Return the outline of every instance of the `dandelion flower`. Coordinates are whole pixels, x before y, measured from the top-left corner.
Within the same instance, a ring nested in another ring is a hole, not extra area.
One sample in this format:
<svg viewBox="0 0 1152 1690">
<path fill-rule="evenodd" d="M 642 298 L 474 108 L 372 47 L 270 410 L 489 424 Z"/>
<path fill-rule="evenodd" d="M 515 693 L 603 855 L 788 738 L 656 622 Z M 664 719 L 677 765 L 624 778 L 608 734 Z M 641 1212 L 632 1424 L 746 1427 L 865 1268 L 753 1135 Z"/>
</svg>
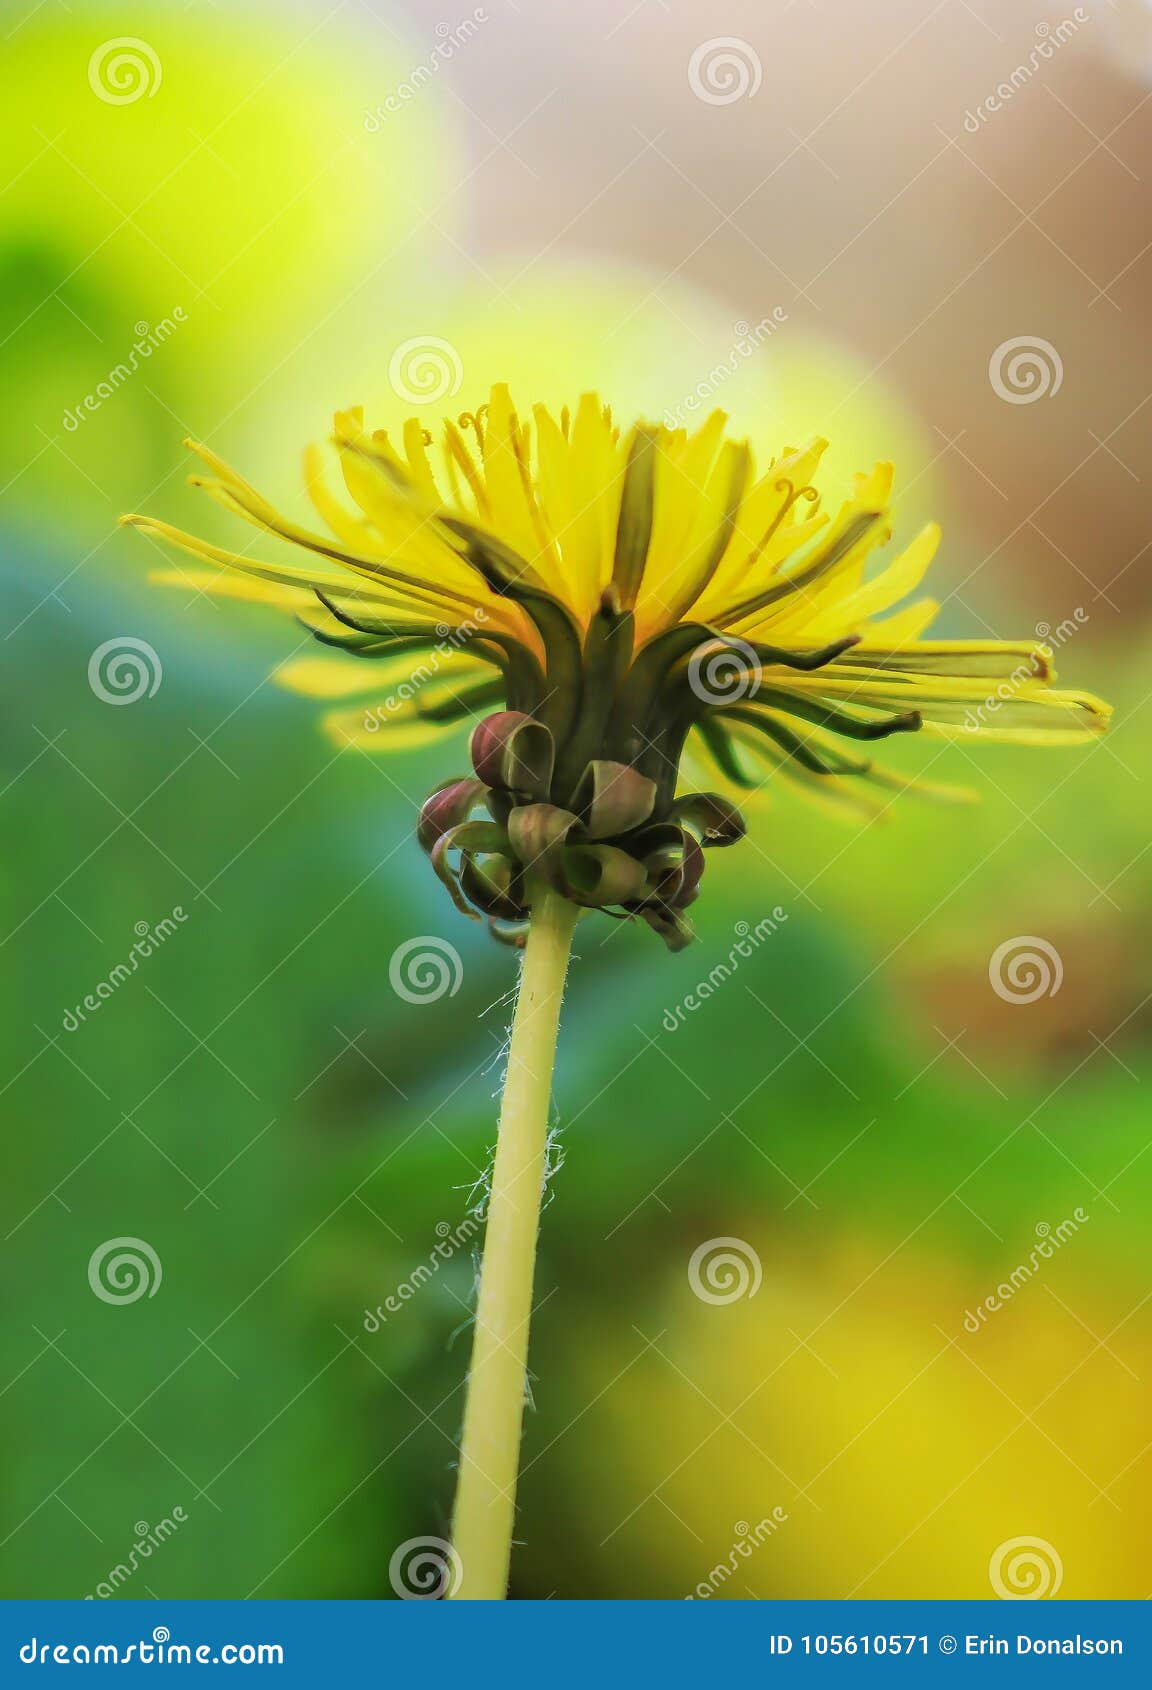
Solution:
<svg viewBox="0 0 1152 1690">
<path fill-rule="evenodd" d="M 418 835 L 461 909 L 514 936 L 528 919 L 533 875 L 574 904 L 643 919 L 675 948 L 691 936 L 684 911 L 697 895 L 707 849 L 734 844 L 745 829 L 735 798 L 777 776 L 861 810 L 907 782 L 872 758 L 870 743 L 905 733 L 1071 745 L 1102 730 L 1109 712 L 1094 696 L 1054 689 L 1050 653 L 1038 642 L 927 640 L 937 603 L 914 596 L 936 551 L 940 531 L 930 524 L 878 572 L 868 565 L 890 538 L 891 465 L 859 475 L 839 510 L 825 512 L 813 483 L 824 441 L 785 451 L 757 474 L 748 444 L 728 438 L 720 411 L 693 433 L 642 424 L 623 432 L 595 394 L 557 418 L 541 405 L 521 420 L 502 385 L 478 413 L 445 423 L 437 442 L 413 419 L 398 442 L 365 429 L 358 409 L 336 415 L 336 446 L 351 509 L 329 490 L 318 451 L 306 454 L 306 484 L 327 534 L 290 522 L 205 446 L 194 447 L 212 474 L 192 479 L 228 510 L 307 553 L 304 563 L 264 562 L 219 548 L 146 517 L 125 519 L 223 569 L 197 578 L 200 586 L 291 610 L 332 655 L 297 658 L 279 672 L 284 685 L 323 699 L 359 699 L 325 718 L 336 740 L 380 752 L 423 744 L 472 719 L 472 775 L 445 784 L 424 804 Z M 716 790 L 683 790 L 687 771 Z"/>
<path fill-rule="evenodd" d="M 728 437 L 719 411 L 692 433 L 641 422 L 623 430 L 594 393 L 556 415 L 541 405 L 522 418 L 501 384 L 484 405 L 431 433 L 411 419 L 397 439 L 366 429 L 359 409 L 336 414 L 335 446 L 349 504 L 332 491 L 315 448 L 304 459 L 307 487 L 323 528 L 304 527 L 286 518 L 204 445 L 194 447 L 209 471 L 193 480 L 229 511 L 296 549 L 279 562 L 225 550 L 146 516 L 124 518 L 213 567 L 192 577 L 199 587 L 291 612 L 325 651 L 290 661 L 278 674 L 285 685 L 334 705 L 325 722 L 334 739 L 374 753 L 422 745 L 471 722 L 471 772 L 448 781 L 422 803 L 417 836 L 459 909 L 525 947 L 490 1196 L 453 1536 L 462 1574 L 455 1595 L 503 1596 L 507 1581 L 552 1063 L 571 934 L 582 909 L 643 921 L 674 950 L 686 943 L 707 854 L 743 838 L 742 794 L 779 781 L 871 814 L 903 787 L 948 797 L 874 761 L 872 743 L 907 734 L 1071 746 L 1104 730 L 1109 708 L 1091 694 L 1055 688 L 1051 652 L 1037 641 L 929 639 L 937 601 L 917 595 L 940 538 L 931 524 L 879 568 L 876 559 L 891 538 L 891 464 L 857 475 L 843 503 L 826 511 L 814 483 L 824 441 L 787 449 L 758 469 L 748 443 Z"/>
</svg>

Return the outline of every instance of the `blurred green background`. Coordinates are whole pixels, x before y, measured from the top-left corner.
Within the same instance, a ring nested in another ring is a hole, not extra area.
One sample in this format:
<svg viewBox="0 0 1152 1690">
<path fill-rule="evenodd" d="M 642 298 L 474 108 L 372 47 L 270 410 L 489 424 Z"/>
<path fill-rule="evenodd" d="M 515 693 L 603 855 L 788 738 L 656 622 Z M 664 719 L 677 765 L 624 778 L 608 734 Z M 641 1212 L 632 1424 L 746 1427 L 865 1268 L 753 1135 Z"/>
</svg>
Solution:
<svg viewBox="0 0 1152 1690">
<path fill-rule="evenodd" d="M 458 18 L 418 5 L 186 8 L 36 8 L 12 21 L 0 208 L 4 394 L 3 880 L 4 1319 L 0 1341 L 0 1531 L 6 1596 L 85 1596 L 178 1508 L 178 1527 L 116 1587 L 124 1596 L 387 1596 L 397 1546 L 447 1532 L 475 1262 L 463 1246 L 384 1324 L 364 1321 L 465 1219 L 490 1156 L 511 958 L 455 916 L 411 836 L 424 791 L 465 767 L 464 743 L 394 760 L 332 752 L 311 705 L 267 683 L 300 642 L 281 620 L 145 583 L 159 555 L 115 518 L 141 507 L 230 544 L 228 525 L 186 489 L 182 434 L 205 438 L 288 510 L 301 509 L 299 451 L 349 402 L 385 424 L 409 410 L 388 380 L 397 347 L 434 335 L 457 352 L 461 410 L 506 376 L 523 404 L 600 386 L 622 415 L 674 407 L 777 305 L 787 318 L 714 392 L 767 452 L 818 428 L 833 436 L 826 484 L 893 455 L 901 531 L 942 516 L 941 633 L 1025 636 L 1078 615 L 1061 674 L 1117 704 L 1115 733 L 1087 752 L 900 746 L 898 760 L 983 789 L 982 805 L 959 812 L 906 803 L 862 830 L 769 794 L 750 845 L 708 874 L 696 948 L 670 959 L 648 933 L 592 919 L 579 928 L 556 1091 L 563 1160 L 544 1219 L 514 1596 L 601 1596 L 981 1596 L 1009 1539 L 1039 1540 L 1063 1596 L 1146 1596 L 1149 1583 L 1148 987 L 1146 454 L 1148 210 L 1128 179 L 1148 115 L 1112 20 L 1074 42 L 974 141 L 961 121 L 1036 38 L 1026 6 L 933 13 L 882 5 L 863 43 L 851 8 L 725 19 L 763 62 L 756 96 L 716 105 L 693 95 L 685 66 L 719 23 L 706 7 L 565 10 L 499 1 Z M 1058 347 L 1064 382 L 1042 403 L 1006 405 L 987 379 L 992 350 L 1025 331 Z M 92 1253 L 113 1238 L 146 1240 L 163 1266 L 154 1295 L 114 1305 L 89 1288 Z M 455 946 L 463 967 L 455 995 L 409 1003 L 389 983 L 396 948 L 426 935 Z M 1060 990 L 1025 1004 L 992 989 L 989 958 L 1014 937 L 1037 936 L 1060 957 Z M 693 1294 L 687 1265 L 700 1245 L 735 1238 L 761 1269 L 757 1293 L 717 1303 Z M 111 704 L 88 680 L 94 652 L 127 636 L 155 654 L 152 695 Z M 669 1032 L 669 1012 L 776 906 L 787 916 L 716 994 Z M 1077 1210 L 1087 1216 L 987 1320 L 964 1319 Z M 165 919 L 169 936 L 83 1020 L 69 1013 Z M 121 100 L 101 50 L 123 35 L 149 88 Z M 150 357 L 83 409 L 147 330 L 168 321 Z M 1100 245 L 1101 198 L 1125 245 Z M 807 90 L 786 69 L 823 64 Z"/>
</svg>

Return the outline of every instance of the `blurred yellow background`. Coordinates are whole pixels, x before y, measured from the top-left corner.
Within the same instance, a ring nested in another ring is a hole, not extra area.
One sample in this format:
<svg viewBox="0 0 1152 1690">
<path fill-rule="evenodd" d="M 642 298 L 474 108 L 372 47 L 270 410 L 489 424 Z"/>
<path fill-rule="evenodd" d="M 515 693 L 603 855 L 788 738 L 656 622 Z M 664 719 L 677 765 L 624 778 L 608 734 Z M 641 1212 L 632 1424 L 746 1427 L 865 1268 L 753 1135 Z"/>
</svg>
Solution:
<svg viewBox="0 0 1152 1690">
<path fill-rule="evenodd" d="M 1054 636 L 1062 677 L 1117 704 L 1114 733 L 1087 752 L 900 746 L 899 761 L 983 790 L 979 808 L 941 812 L 907 803 L 860 831 L 769 793 L 741 862 L 709 875 L 696 947 L 671 959 L 646 932 L 591 919 L 579 929 L 556 1097 L 565 1161 L 545 1210 L 514 1596 L 925 1597 L 1022 1594 L 1014 1540 L 1037 1557 L 1042 1595 L 1147 1596 L 1152 1305 L 1147 1272 L 1149 1007 L 1147 498 L 1152 21 L 1136 0 L 1090 16 L 985 0 L 726 8 L 496 1 L 456 14 L 423 1 L 64 8 L 12 11 L 0 196 L 6 600 L 1 784 L 9 844 L 3 877 L 6 1307 L 0 1340 L 5 1595 L 389 1596 L 393 1550 L 448 1526 L 474 1264 L 467 1240 L 384 1322 L 366 1320 L 463 1222 L 491 1148 L 501 1033 L 515 962 L 456 918 L 411 836 L 420 797 L 466 765 L 465 745 L 395 762 L 331 751 L 310 705 L 266 683 L 305 638 L 260 615 L 145 584 L 160 555 L 115 520 L 134 508 L 243 544 L 186 486 L 185 433 L 207 441 L 287 510 L 303 508 L 300 453 L 350 403 L 381 424 L 475 407 L 498 378 L 526 405 L 599 387 L 622 417 L 723 406 L 766 454 L 817 431 L 831 436 L 823 487 L 893 456 L 900 532 L 940 516 L 942 635 Z M 389 984 L 396 948 L 430 934 L 460 953 L 458 991 L 411 1002 Z M 148 1242 L 155 1294 L 109 1302 L 89 1283 L 92 1258 L 112 1239 Z M 676 1007 L 776 907 L 786 916 L 714 996 L 678 1018 Z M 148 669 L 139 697 L 109 696 L 96 654 L 125 644 Z M 166 920 L 152 954 L 83 1016 L 74 1012 Z M 701 1282 L 694 1253 L 730 1239 L 736 1279 Z M 1039 956 L 1035 992 L 993 960 L 1011 945 Z M 174 1509 L 178 1527 L 108 1583 Z"/>
</svg>

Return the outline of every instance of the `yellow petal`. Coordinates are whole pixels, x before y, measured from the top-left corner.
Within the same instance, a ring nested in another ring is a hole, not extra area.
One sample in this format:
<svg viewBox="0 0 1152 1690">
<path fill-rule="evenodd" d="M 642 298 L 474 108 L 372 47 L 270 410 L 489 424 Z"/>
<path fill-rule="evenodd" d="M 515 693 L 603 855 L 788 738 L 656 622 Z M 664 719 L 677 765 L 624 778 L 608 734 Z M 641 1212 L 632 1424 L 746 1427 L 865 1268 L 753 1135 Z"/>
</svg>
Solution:
<svg viewBox="0 0 1152 1690">
<path fill-rule="evenodd" d="M 390 658 L 368 659 L 349 653 L 329 656 L 311 655 L 294 658 L 274 671 L 274 680 L 289 690 L 312 698 L 331 699 L 386 693 L 392 688 L 429 679 L 450 662 L 452 677 L 457 684 L 483 679 L 492 673 L 486 664 L 459 653 L 407 652 Z"/>
<path fill-rule="evenodd" d="M 152 570 L 147 579 L 157 584 L 189 590 L 249 603 L 270 606 L 296 614 L 317 604 L 313 591 L 285 586 L 240 575 L 229 570 L 186 569 Z"/>
</svg>

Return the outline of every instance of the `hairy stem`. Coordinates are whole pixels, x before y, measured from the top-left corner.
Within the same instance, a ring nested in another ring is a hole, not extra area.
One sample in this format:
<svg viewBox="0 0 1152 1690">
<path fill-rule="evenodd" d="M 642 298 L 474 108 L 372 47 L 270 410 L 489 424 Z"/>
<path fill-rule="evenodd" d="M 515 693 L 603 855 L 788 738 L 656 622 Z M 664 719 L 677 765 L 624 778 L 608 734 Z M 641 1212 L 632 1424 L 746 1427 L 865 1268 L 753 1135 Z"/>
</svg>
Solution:
<svg viewBox="0 0 1152 1690">
<path fill-rule="evenodd" d="M 542 889 L 534 901 L 514 1016 L 491 1185 L 459 1465 L 452 1539 L 461 1570 L 450 1596 L 465 1599 L 503 1599 L 507 1591 L 526 1380 L 527 1356 L 537 1235 L 545 1172 L 549 1105 L 560 1010 L 577 908 L 555 893 Z"/>
</svg>

